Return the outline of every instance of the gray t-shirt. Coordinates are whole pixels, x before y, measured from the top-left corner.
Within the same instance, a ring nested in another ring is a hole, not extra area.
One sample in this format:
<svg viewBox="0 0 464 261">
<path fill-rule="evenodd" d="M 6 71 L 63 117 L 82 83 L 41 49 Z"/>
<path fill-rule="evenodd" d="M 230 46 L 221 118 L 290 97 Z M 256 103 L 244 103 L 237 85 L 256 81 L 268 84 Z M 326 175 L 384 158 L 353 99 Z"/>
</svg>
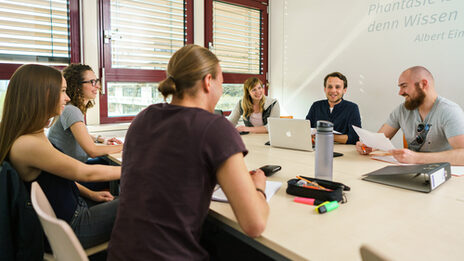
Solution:
<svg viewBox="0 0 464 261">
<path fill-rule="evenodd" d="M 63 112 L 55 123 L 50 129 L 48 135 L 48 139 L 58 148 L 64 153 L 80 161 L 85 162 L 88 160 L 88 155 L 79 144 L 74 137 L 72 132 L 70 128 L 74 123 L 79 122 L 84 122 L 84 116 L 80 109 L 73 105 L 69 104 L 64 107 Z"/>
<path fill-rule="evenodd" d="M 404 106 L 404 104 L 399 105 L 390 115 L 388 121 L 387 119 L 386 124 L 396 129 L 401 128 L 409 145 L 415 140 L 418 133 L 417 128 L 420 123 L 431 125 L 425 140 L 424 144 L 419 151 L 426 152 L 437 152 L 453 149 L 448 142 L 448 138 L 464 134 L 464 113 L 460 106 L 451 101 L 439 96 L 436 100 L 431 110 L 422 122 L 418 109 L 412 110 L 407 110 Z"/>
</svg>

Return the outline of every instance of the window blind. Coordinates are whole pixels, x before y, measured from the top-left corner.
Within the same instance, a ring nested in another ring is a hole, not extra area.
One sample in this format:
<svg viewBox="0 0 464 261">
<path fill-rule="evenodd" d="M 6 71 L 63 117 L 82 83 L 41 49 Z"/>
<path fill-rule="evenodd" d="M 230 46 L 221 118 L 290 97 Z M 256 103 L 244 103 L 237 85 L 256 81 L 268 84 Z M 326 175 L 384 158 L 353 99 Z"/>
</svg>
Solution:
<svg viewBox="0 0 464 261">
<path fill-rule="evenodd" d="M 105 41 L 111 40 L 112 62 L 112 68 L 141 69 L 146 69 L 165 70 L 169 60 L 173 53 L 182 47 L 186 41 L 187 28 L 185 23 L 186 11 L 183 0 L 111 0 L 111 31 L 105 31 Z"/>
<path fill-rule="evenodd" d="M 70 63 L 70 46 L 68 1 L 64 0 L 28 0 L 16 1 L 0 0 L 0 62 L 5 63 L 22 63 L 29 62 L 46 63 L 58 65 L 66 65 Z"/>
<path fill-rule="evenodd" d="M 258 74 L 262 71 L 263 67 L 261 59 L 263 50 L 262 45 L 262 22 L 260 10 L 217 1 L 213 1 L 213 43 L 210 43 L 209 47 L 212 52 L 214 52 L 221 61 L 221 65 L 224 72 L 237 73 Z"/>
</svg>

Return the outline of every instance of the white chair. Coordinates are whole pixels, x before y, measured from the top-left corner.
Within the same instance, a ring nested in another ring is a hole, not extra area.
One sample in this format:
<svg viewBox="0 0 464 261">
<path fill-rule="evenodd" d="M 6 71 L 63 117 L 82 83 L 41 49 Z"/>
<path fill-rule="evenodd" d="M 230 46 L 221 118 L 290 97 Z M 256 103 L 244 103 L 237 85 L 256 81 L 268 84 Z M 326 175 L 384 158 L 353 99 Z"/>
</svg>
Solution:
<svg viewBox="0 0 464 261">
<path fill-rule="evenodd" d="M 47 260 L 55 260 L 62 261 L 60 260 L 79 261 L 88 260 L 88 255 L 91 255 L 101 251 L 107 249 L 108 242 L 84 250 L 78 239 L 71 228 L 68 223 L 57 218 L 46 196 L 40 186 L 37 182 L 33 182 L 31 189 L 31 199 L 34 210 L 36 211 L 45 233 L 47 237 L 53 252 L 53 257 L 49 254 L 45 254 L 44 259 Z"/>
</svg>

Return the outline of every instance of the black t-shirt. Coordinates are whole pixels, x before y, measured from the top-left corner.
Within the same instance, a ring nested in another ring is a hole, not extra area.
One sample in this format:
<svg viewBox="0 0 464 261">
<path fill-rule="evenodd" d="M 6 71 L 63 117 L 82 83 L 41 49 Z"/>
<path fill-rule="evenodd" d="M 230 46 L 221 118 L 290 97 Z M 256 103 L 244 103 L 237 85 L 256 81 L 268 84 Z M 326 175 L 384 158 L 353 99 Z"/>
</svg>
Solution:
<svg viewBox="0 0 464 261">
<path fill-rule="evenodd" d="M 208 211 L 213 190 L 216 183 L 216 172 L 218 167 L 231 156 L 237 153 L 248 153 L 237 131 L 227 119 L 198 108 L 191 108 L 165 104 L 155 104 L 140 112 L 131 125 L 126 135 L 123 153 L 120 202 L 109 248 L 108 260 L 203 260 L 208 258 L 208 254 L 199 244 L 201 228 Z"/>
</svg>

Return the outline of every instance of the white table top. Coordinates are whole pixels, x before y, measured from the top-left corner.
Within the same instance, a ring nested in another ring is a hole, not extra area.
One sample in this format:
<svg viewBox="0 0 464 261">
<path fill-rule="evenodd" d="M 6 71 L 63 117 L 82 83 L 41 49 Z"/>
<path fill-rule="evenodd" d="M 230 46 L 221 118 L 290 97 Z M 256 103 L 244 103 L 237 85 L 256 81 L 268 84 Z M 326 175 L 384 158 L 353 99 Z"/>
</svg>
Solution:
<svg viewBox="0 0 464 261">
<path fill-rule="evenodd" d="M 359 247 L 366 243 L 378 250 L 385 256 L 395 260 L 464 260 L 464 250 L 460 249 L 464 239 L 464 178 L 454 177 L 430 193 L 416 192 L 361 180 L 361 175 L 388 165 L 358 154 L 353 145 L 336 145 L 334 150 L 345 154 L 341 157 L 334 158 L 333 180 L 350 186 L 352 190 L 346 193 L 348 203 L 342 205 L 337 209 L 325 214 L 317 214 L 312 206 L 292 202 L 294 196 L 285 193 L 287 180 L 299 175 L 314 177 L 314 153 L 276 148 L 263 145 L 268 139 L 267 134 L 252 134 L 241 136 L 250 152 L 245 158 L 249 170 L 268 164 L 281 165 L 283 169 L 268 180 L 283 182 L 282 188 L 270 199 L 270 215 L 265 232 L 256 240 L 293 260 L 360 260 Z M 229 204 L 212 201 L 210 212 L 213 216 L 236 229 L 240 230 Z"/>
</svg>

